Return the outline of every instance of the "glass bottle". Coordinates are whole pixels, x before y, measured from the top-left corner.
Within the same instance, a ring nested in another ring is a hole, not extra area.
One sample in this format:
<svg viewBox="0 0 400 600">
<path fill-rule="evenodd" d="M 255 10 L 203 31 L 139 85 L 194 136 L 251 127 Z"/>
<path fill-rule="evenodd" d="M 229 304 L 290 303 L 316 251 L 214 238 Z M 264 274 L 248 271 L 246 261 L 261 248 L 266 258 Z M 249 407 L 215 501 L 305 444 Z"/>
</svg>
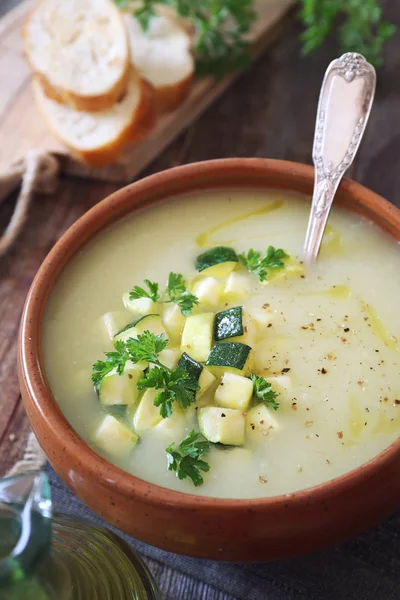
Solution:
<svg viewBox="0 0 400 600">
<path fill-rule="evenodd" d="M 79 519 L 69 519 L 52 514 L 51 493 L 47 475 L 38 472 L 0 479 L 0 600 L 161 600 L 161 596 L 146 566 L 122 539 L 107 529 Z"/>
</svg>

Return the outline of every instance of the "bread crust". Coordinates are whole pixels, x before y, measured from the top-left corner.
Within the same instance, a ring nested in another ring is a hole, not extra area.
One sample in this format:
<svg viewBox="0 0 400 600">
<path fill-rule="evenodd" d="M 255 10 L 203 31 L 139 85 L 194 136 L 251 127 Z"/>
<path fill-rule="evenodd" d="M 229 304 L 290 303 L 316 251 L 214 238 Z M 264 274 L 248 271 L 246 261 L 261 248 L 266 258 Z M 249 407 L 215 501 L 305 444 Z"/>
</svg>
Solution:
<svg viewBox="0 0 400 600">
<path fill-rule="evenodd" d="M 103 167 L 116 162 L 127 145 L 140 139 L 147 134 L 154 122 L 154 113 L 153 94 L 148 84 L 142 79 L 139 80 L 140 90 L 140 100 L 132 114 L 130 121 L 122 131 L 111 141 L 103 145 L 93 149 L 87 150 L 81 150 L 76 148 L 63 138 L 59 134 L 48 117 L 46 109 L 41 100 L 40 89 L 44 92 L 39 78 L 35 77 L 34 88 L 35 97 L 41 113 L 45 119 L 53 133 L 69 150 L 77 159 L 91 167 Z M 102 118 L 99 114 L 98 118 Z"/>
<path fill-rule="evenodd" d="M 43 89 L 46 95 L 51 99 L 59 103 L 66 104 L 78 111 L 91 112 L 96 112 L 104 110 L 113 106 L 123 95 L 127 89 L 131 69 L 128 37 L 123 17 L 119 10 L 116 9 L 121 24 L 121 28 L 124 32 L 127 52 L 120 77 L 111 88 L 101 94 L 95 95 L 81 95 L 65 87 L 54 85 L 46 74 L 38 70 L 36 65 L 34 65 L 29 52 L 29 46 L 28 42 L 29 36 L 28 30 L 30 21 L 34 13 L 47 0 L 42 0 L 30 10 L 23 24 L 22 31 L 23 46 L 25 56 L 31 67 L 35 75 L 39 77 Z"/>
<path fill-rule="evenodd" d="M 174 111 L 181 105 L 189 93 L 193 80 L 193 73 L 175 84 L 153 88 L 154 90 L 156 110 L 161 113 Z"/>
</svg>

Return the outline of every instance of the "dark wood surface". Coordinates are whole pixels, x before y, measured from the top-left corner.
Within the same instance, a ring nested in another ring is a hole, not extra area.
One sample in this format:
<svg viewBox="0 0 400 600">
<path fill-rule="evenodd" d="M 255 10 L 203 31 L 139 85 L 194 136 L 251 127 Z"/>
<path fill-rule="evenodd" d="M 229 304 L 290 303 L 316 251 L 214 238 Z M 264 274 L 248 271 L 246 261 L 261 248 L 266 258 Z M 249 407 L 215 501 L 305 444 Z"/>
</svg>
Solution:
<svg viewBox="0 0 400 600">
<path fill-rule="evenodd" d="M 272 157 L 310 163 L 316 109 L 321 81 L 328 63 L 339 54 L 333 39 L 311 57 L 302 58 L 298 39 L 300 28 L 297 21 L 289 22 L 282 36 L 249 71 L 184 134 L 173 143 L 142 176 L 180 164 L 216 158 L 240 156 Z M 29 428 L 22 406 L 16 372 L 16 347 L 18 326 L 25 297 L 35 273 L 47 253 L 63 232 L 85 211 L 116 189 L 115 185 L 64 177 L 61 182 L 59 192 L 53 197 L 37 196 L 31 208 L 27 225 L 17 244 L 7 257 L 0 260 L 0 475 L 8 470 L 21 455 Z M 352 173 L 353 177 L 400 206 L 400 72 L 400 34 L 386 46 L 384 67 L 379 71 L 377 95 L 369 126 Z M 400 3 L 393 0 L 384 3 L 387 15 L 400 27 Z M 10 197 L 0 208 L 0 229 L 5 226 L 11 213 L 15 197 Z M 18 0 L 0 0 L 0 15 L 18 3 Z M 8 143 L 0 137 L 1 143 Z"/>
</svg>

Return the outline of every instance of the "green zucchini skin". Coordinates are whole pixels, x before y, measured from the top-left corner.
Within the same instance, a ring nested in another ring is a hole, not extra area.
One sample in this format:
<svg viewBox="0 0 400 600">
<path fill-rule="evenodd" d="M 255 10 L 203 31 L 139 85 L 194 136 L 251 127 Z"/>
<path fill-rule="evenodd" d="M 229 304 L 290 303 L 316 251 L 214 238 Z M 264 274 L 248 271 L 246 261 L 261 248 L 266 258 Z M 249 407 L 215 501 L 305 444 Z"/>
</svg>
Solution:
<svg viewBox="0 0 400 600">
<path fill-rule="evenodd" d="M 181 356 L 178 363 L 178 368 L 179 368 L 187 372 L 190 378 L 197 382 L 198 382 L 200 376 L 203 369 L 203 366 L 192 358 L 185 352 Z"/>
<path fill-rule="evenodd" d="M 219 246 L 206 251 L 199 255 L 196 259 L 196 264 L 195 262 L 196 269 L 200 272 L 208 268 L 224 262 L 238 262 L 238 257 L 235 251 L 229 247 Z"/>
<path fill-rule="evenodd" d="M 228 338 L 240 336 L 244 334 L 243 325 L 243 308 L 239 306 L 217 313 L 215 316 L 213 334 L 215 340 L 218 341 L 224 340 Z"/>
<path fill-rule="evenodd" d="M 127 331 L 132 328 L 133 329 L 137 322 L 138 321 L 136 321 L 127 325 L 116 333 L 114 334 L 113 339 L 114 339 L 121 334 Z"/>
<path fill-rule="evenodd" d="M 206 366 L 227 367 L 240 370 L 244 368 L 246 362 L 251 349 L 248 345 L 236 342 L 221 342 L 214 345 L 206 361 Z"/>
</svg>

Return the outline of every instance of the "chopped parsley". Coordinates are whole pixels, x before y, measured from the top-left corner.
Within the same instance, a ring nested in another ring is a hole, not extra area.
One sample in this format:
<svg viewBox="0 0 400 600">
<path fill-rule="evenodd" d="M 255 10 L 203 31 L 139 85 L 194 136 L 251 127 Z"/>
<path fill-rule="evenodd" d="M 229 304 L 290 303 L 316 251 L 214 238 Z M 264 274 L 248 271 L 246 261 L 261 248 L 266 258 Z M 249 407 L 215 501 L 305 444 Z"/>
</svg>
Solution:
<svg viewBox="0 0 400 600">
<path fill-rule="evenodd" d="M 208 463 L 201 459 L 210 451 L 210 444 L 206 438 L 196 431 L 192 430 L 180 443 L 177 449 L 174 448 L 175 444 L 170 444 L 166 449 L 169 471 L 175 471 L 179 479 L 183 479 L 190 478 L 196 487 L 200 486 L 204 481 L 201 472 L 208 472 L 210 467 Z"/>
<path fill-rule="evenodd" d="M 178 402 L 182 408 L 187 408 L 195 399 L 195 391 L 199 389 L 199 385 L 191 379 L 188 373 L 178 367 L 172 370 L 164 366 L 155 366 L 148 371 L 144 378 L 138 381 L 137 386 L 139 390 L 151 388 L 160 390 L 154 400 L 154 405 L 160 408 L 160 415 L 164 418 L 171 417 L 173 402 Z"/>
<path fill-rule="evenodd" d="M 114 345 L 114 351 L 105 353 L 106 357 L 105 361 L 98 360 L 93 366 L 92 381 L 96 388 L 100 385 L 102 379 L 114 369 L 115 369 L 119 375 L 122 375 L 126 363 L 129 359 L 129 355 L 127 351 L 125 343 L 121 341 L 117 341 Z"/>
<path fill-rule="evenodd" d="M 277 393 L 272 390 L 272 385 L 268 382 L 263 377 L 259 377 L 253 373 L 252 373 L 250 377 L 253 382 L 254 388 L 254 396 L 260 403 L 264 403 L 268 407 L 276 411 L 279 407 L 279 402 L 276 402 L 276 398 L 279 397 Z"/>
<path fill-rule="evenodd" d="M 145 278 L 145 283 L 149 289 L 149 292 L 142 288 L 143 287 L 135 286 L 134 287 L 129 294 L 129 300 L 133 300 L 141 298 L 147 298 L 151 299 L 154 303 L 158 302 L 160 298 L 159 294 L 158 289 L 159 288 L 158 283 L 152 282 Z"/>
<path fill-rule="evenodd" d="M 192 310 L 193 306 L 198 304 L 199 302 L 197 297 L 186 289 L 186 285 L 181 274 L 177 274 L 172 272 L 169 275 L 166 292 L 169 299 L 167 301 L 177 304 L 181 310 L 181 313 L 186 316 L 190 315 Z"/>
<path fill-rule="evenodd" d="M 253 273 L 258 276 L 259 280 L 262 282 L 268 278 L 268 270 L 279 270 L 285 267 L 284 260 L 289 256 L 281 249 L 277 249 L 272 246 L 269 246 L 263 257 L 260 252 L 258 252 L 251 249 L 248 251 L 247 255 L 243 253 L 238 256 L 241 263 L 246 267 L 248 271 Z"/>
<path fill-rule="evenodd" d="M 170 303 L 174 303 L 179 306 L 181 312 L 185 317 L 191 314 L 193 306 L 198 304 L 198 298 L 187 289 L 182 275 L 171 272 L 168 278 L 167 287 L 164 294 L 159 294 L 159 287 L 158 283 L 150 281 L 146 279 L 145 282 L 150 291 L 147 291 L 143 288 L 139 286 L 134 287 L 129 294 L 130 301 L 141 298 L 150 298 L 153 302 Z"/>
<path fill-rule="evenodd" d="M 182 408 L 187 408 L 195 399 L 195 393 L 199 388 L 199 384 L 189 377 L 188 373 L 180 368 L 170 369 L 161 363 L 158 356 L 168 345 L 169 340 L 165 338 L 164 334 L 156 335 L 146 330 L 143 334 L 138 335 L 137 339 L 131 337 L 126 341 L 118 341 L 114 344 L 115 352 L 106 352 L 106 360 L 96 362 L 93 366 L 92 380 L 96 388 L 100 386 L 102 379 L 114 369 L 121 375 L 128 360 L 134 363 L 145 361 L 152 363 L 154 367 L 148 371 L 144 378 L 140 379 L 137 384 L 139 390 L 152 388 L 160 390 L 154 400 L 154 405 L 160 408 L 160 415 L 164 418 L 172 416 L 172 402 L 178 402 Z"/>
</svg>

